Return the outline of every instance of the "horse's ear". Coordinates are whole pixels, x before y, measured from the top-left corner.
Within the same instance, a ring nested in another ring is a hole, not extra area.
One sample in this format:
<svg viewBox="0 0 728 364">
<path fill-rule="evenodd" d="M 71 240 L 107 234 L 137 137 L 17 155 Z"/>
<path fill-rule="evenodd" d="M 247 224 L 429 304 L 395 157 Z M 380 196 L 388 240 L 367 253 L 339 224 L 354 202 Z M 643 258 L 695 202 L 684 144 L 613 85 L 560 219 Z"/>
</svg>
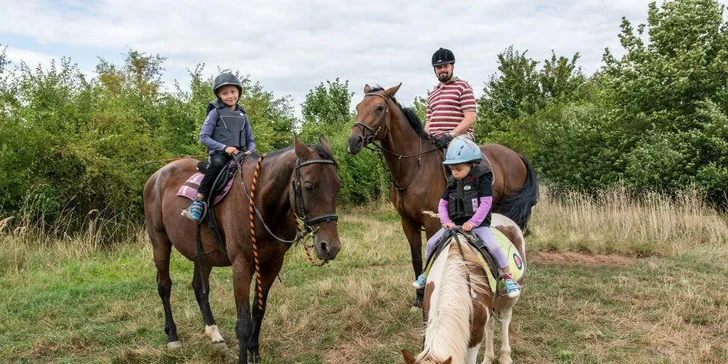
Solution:
<svg viewBox="0 0 728 364">
<path fill-rule="evenodd" d="M 404 349 L 401 351 L 402 353 L 406 364 L 413 364 L 415 363 L 415 359 L 412 353 L 406 349 Z"/>
<path fill-rule="evenodd" d="M 364 93 L 366 94 L 370 92 L 371 91 L 371 87 L 367 84 L 365 84 L 364 89 Z"/>
<path fill-rule="evenodd" d="M 332 155 L 334 155 L 333 154 L 330 148 L 329 144 L 323 134 L 320 134 L 319 137 L 319 142 L 323 149 L 328 153 Z"/>
<path fill-rule="evenodd" d="M 308 151 L 306 145 L 302 142 L 301 141 L 297 135 L 295 135 L 294 138 L 294 145 L 295 153 L 298 158 L 303 159 L 307 157 Z"/>
<path fill-rule="evenodd" d="M 400 87 L 402 83 L 401 83 L 396 86 L 390 88 L 384 91 L 384 95 L 385 95 L 391 98 L 394 97 L 394 96 Z"/>
<path fill-rule="evenodd" d="M 443 362 L 443 364 L 450 364 L 452 360 L 452 357 L 449 357 L 448 359 Z"/>
</svg>

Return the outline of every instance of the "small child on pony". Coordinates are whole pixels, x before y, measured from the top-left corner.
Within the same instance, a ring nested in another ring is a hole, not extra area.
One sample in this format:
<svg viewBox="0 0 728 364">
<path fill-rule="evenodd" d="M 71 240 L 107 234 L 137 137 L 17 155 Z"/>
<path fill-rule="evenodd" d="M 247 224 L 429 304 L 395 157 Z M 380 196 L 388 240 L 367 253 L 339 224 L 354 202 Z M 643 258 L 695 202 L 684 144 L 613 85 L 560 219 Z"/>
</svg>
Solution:
<svg viewBox="0 0 728 364">
<path fill-rule="evenodd" d="M 254 151 L 256 147 L 251 128 L 245 109 L 238 104 L 242 90 L 242 84 L 236 76 L 228 71 L 217 76 L 213 83 L 213 91 L 217 99 L 209 103 L 207 109 L 207 116 L 201 128 L 200 137 L 200 142 L 208 147 L 209 165 L 201 182 L 198 190 L 197 197 L 187 208 L 182 210 L 181 214 L 199 224 L 205 213 L 207 205 L 205 200 L 209 193 L 218 174 L 233 157 L 239 153 L 249 154 Z"/>
<path fill-rule="evenodd" d="M 429 239 L 426 248 L 425 261 L 428 261 L 436 245 L 446 230 L 460 225 L 463 231 L 472 232 L 479 238 L 478 242 L 480 250 L 486 250 L 491 253 L 503 274 L 504 281 L 508 297 L 514 298 L 520 296 L 520 287 L 511 277 L 510 268 L 505 255 L 490 229 L 492 198 L 492 173 L 487 169 L 478 166 L 482 158 L 480 148 L 468 138 L 462 136 L 454 139 L 448 147 L 444 164 L 449 168 L 452 174 L 448 179 L 446 188 L 439 202 L 438 211 L 442 228 Z M 412 285 L 418 289 L 425 287 L 426 282 L 426 276 L 423 272 Z"/>
</svg>

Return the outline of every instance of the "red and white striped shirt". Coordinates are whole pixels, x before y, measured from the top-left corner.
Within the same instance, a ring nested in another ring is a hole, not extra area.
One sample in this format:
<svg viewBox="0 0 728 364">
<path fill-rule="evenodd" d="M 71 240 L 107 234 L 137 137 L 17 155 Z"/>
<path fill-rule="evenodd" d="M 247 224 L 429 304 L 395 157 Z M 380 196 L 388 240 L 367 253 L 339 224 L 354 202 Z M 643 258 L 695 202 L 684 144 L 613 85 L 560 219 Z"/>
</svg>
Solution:
<svg viewBox="0 0 728 364">
<path fill-rule="evenodd" d="M 444 84 L 440 83 L 429 93 L 426 114 L 426 118 L 429 132 L 435 134 L 436 138 L 440 134 L 448 133 L 457 127 L 464 117 L 464 112 L 471 111 L 475 112 L 477 108 L 477 104 L 471 87 L 465 80 L 456 79 L 455 80 Z M 473 138 L 473 128 L 471 127 L 466 132 Z"/>
</svg>

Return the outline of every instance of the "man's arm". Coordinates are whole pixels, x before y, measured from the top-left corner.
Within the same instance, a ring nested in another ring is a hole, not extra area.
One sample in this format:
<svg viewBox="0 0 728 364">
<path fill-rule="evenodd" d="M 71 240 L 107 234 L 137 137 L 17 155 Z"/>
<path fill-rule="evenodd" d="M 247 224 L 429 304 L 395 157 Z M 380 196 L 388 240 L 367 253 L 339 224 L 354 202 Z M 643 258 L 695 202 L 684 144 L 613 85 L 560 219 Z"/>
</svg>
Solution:
<svg viewBox="0 0 728 364">
<path fill-rule="evenodd" d="M 473 109 L 473 111 L 464 111 L 464 118 L 459 124 L 452 132 L 454 137 L 463 134 L 470 128 L 473 126 L 476 120 L 476 113 Z"/>
</svg>

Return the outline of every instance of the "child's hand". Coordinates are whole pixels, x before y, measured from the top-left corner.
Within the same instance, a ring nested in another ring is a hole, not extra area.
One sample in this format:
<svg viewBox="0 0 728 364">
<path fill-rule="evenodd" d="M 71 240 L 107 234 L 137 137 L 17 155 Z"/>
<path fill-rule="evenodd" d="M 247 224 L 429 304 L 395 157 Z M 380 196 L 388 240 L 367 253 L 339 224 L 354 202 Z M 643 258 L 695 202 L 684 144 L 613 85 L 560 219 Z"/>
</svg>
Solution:
<svg viewBox="0 0 728 364">
<path fill-rule="evenodd" d="M 448 222 L 442 225 L 444 226 L 442 227 L 447 228 L 454 228 L 456 225 L 452 222 Z"/>
<path fill-rule="evenodd" d="M 226 154 L 233 156 L 240 152 L 239 151 L 238 149 L 232 146 L 228 146 L 230 147 L 225 148 L 225 152 Z"/>
<path fill-rule="evenodd" d="M 469 222 L 464 223 L 462 227 L 463 230 L 466 231 L 471 231 L 473 229 L 473 225 L 472 223 L 468 221 Z"/>
</svg>

